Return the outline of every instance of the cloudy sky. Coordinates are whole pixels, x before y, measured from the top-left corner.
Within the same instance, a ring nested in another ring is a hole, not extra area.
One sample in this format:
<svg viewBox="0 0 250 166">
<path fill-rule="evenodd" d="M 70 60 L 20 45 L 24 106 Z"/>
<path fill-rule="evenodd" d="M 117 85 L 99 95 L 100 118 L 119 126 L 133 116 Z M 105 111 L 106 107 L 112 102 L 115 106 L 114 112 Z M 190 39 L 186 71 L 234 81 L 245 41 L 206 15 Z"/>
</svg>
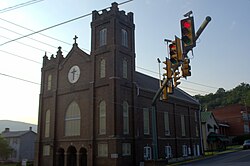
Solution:
<svg viewBox="0 0 250 166">
<path fill-rule="evenodd" d="M 167 55 L 166 43 L 164 43 L 164 39 L 168 39 L 173 40 L 175 35 L 180 37 L 180 21 L 185 13 L 192 10 L 195 22 L 195 29 L 197 30 L 207 16 L 211 16 L 212 20 L 197 41 L 197 45 L 194 49 L 194 54 L 188 54 L 191 60 L 192 76 L 187 79 L 181 79 L 181 83 L 179 87 L 191 95 L 214 93 L 219 88 L 223 88 L 228 91 L 243 82 L 249 83 L 250 59 L 249 51 L 250 45 L 249 41 L 250 37 L 249 29 L 250 25 L 250 0 L 221 0 L 217 1 L 205 0 L 134 0 L 119 6 L 120 10 L 134 13 L 134 17 L 136 29 L 136 70 L 154 77 L 158 78 L 158 68 L 157 57 L 163 61 Z M 42 60 L 46 51 L 49 57 L 57 52 L 59 46 L 61 46 L 65 57 L 71 48 L 73 43 L 73 36 L 78 35 L 78 44 L 85 52 L 89 53 L 91 36 L 90 29 L 91 15 L 92 10 L 101 10 L 111 6 L 112 0 L 19 0 L 0 0 L 0 7 L 0 86 L 1 115 L 0 119 L 17 120 L 37 124 L 38 113 Z M 78 17 L 81 16 L 86 16 L 82 18 L 53 28 L 48 28 L 61 23 Z M 17 40 L 19 38 L 41 30 L 45 30 L 40 33 L 36 33 L 27 37 Z M 118 4 L 125 2 L 121 0 L 116 0 Z"/>
</svg>

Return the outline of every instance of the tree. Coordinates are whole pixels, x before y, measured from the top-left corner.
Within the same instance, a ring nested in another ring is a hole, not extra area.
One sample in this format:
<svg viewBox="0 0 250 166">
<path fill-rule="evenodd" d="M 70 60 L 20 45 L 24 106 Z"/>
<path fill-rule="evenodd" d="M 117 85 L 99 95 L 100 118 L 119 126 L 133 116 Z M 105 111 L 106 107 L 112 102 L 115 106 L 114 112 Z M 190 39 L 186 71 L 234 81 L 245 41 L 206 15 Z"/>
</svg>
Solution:
<svg viewBox="0 0 250 166">
<path fill-rule="evenodd" d="M 196 95 L 195 98 L 198 99 L 201 104 L 201 108 L 204 110 L 209 110 L 213 109 L 217 107 L 223 107 L 227 105 L 234 104 L 240 104 L 250 106 L 250 85 L 246 83 L 241 83 L 241 84 L 232 89 L 228 91 L 224 91 L 226 90 L 222 88 L 220 88 L 213 94 L 214 93 L 207 94 L 203 96 L 199 95 Z"/>
<path fill-rule="evenodd" d="M 221 88 L 219 88 L 216 93 L 217 94 L 221 94 L 225 93 L 225 89 Z"/>
<path fill-rule="evenodd" d="M 0 159 L 5 160 L 7 160 L 9 156 L 11 153 L 11 149 L 8 143 L 4 138 L 0 136 Z"/>
</svg>

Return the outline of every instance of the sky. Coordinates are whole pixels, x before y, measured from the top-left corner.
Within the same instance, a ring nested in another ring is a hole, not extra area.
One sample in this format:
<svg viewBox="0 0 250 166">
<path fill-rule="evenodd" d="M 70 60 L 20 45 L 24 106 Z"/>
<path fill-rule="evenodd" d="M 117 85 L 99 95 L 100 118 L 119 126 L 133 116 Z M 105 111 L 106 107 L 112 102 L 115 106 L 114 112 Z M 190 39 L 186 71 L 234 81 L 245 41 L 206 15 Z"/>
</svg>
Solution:
<svg viewBox="0 0 250 166">
<path fill-rule="evenodd" d="M 195 22 L 196 32 L 206 17 L 210 16 L 212 19 L 197 41 L 196 47 L 193 50 L 193 56 L 190 52 L 188 55 L 191 61 L 191 69 L 192 75 L 186 79 L 181 78 L 181 84 L 177 86 L 191 95 L 215 93 L 220 88 L 227 90 L 232 89 L 242 83 L 250 83 L 249 73 L 250 69 L 249 41 L 250 37 L 249 29 L 250 25 L 250 0 L 221 0 L 217 1 L 205 0 L 134 0 L 120 5 L 118 9 L 134 13 L 135 32 L 136 64 L 136 70 L 159 79 L 159 66 L 157 58 L 163 61 L 167 55 L 167 46 L 163 39 L 174 40 L 174 35 L 181 37 L 180 24 L 180 20 L 184 18 L 184 14 L 192 9 Z M 111 6 L 113 0 L 10 0 L 0 0 L 0 100 L 1 104 L 0 109 L 0 120 L 13 120 L 37 124 L 38 118 L 38 113 L 42 63 L 43 57 L 46 53 L 48 57 L 57 52 L 59 46 L 62 46 L 63 54 L 65 57 L 72 47 L 74 35 L 78 36 L 77 42 L 79 47 L 89 54 L 90 51 L 91 31 L 90 27 L 91 17 L 90 13 L 94 10 L 98 11 Z M 39 31 L 58 24 L 85 15 L 86 17 L 52 28 L 43 31 L 15 41 L 9 42 L 14 39 Z M 118 4 L 125 2 L 125 0 L 116 0 Z M 163 73 L 163 64 L 160 64 L 161 74 Z"/>
</svg>

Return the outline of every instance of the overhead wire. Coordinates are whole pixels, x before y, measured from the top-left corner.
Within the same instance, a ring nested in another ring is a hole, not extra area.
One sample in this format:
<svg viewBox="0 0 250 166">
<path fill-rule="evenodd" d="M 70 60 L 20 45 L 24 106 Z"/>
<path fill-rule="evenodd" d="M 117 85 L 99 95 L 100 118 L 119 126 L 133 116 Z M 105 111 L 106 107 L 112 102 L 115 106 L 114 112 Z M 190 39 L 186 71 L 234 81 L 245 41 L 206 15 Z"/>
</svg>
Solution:
<svg viewBox="0 0 250 166">
<path fill-rule="evenodd" d="M 0 73 L 0 75 L 8 77 L 19 80 L 23 81 L 34 84 L 40 85 L 40 84 L 26 79 L 24 79 L 10 75 L 2 73 Z"/>
<path fill-rule="evenodd" d="M 49 46 L 54 48 L 58 48 L 57 47 L 47 43 L 41 41 L 30 37 L 26 37 L 28 38 L 39 43 Z M 22 35 L 20 36 L 24 35 L 17 32 L 4 27 L 0 26 L 0 28 L 13 33 L 15 34 Z M 69 51 L 63 50 L 64 52 L 68 52 Z"/>
<path fill-rule="evenodd" d="M 2 9 L 0 9 L 0 13 L 8 12 L 9 11 L 23 7 L 28 6 L 32 4 L 34 4 L 45 0 L 32 0 L 22 3 L 9 7 Z"/>
<path fill-rule="evenodd" d="M 22 56 L 12 53 L 2 50 L 0 50 L 0 52 L 2 52 L 16 57 L 29 61 L 39 64 L 43 64 L 42 63 L 28 58 Z"/>
<path fill-rule="evenodd" d="M 39 31 L 34 31 L 30 29 L 19 25 L 11 22 L 7 20 L 0 18 L 1 20 L 9 23 L 20 27 L 25 29 L 28 30 L 32 31 L 33 33 L 26 35 L 24 35 L 18 38 L 14 39 L 13 39 L 2 44 L 0 46 L 11 42 L 14 41 L 19 40 L 19 39 L 27 37 L 32 35 L 38 33 L 42 35 L 53 39 L 64 43 L 67 44 L 71 44 L 51 37 L 40 33 L 41 32 L 58 26 L 71 22 L 84 17 L 91 15 L 93 13 L 89 13 L 76 18 L 72 19 L 69 20 L 52 26 L 41 30 Z M 16 55 L 16 54 L 11 53 L 1 50 L 0 51 L 1 51 L 23 59 L 31 61 L 37 63 L 41 64 L 41 63 L 24 57 Z M 137 68 L 153 73 L 158 74 L 158 73 L 138 66 L 136 66 Z M 203 85 L 203 84 L 196 83 L 188 81 L 187 82 L 202 86 L 210 87 L 211 88 L 215 88 L 215 87 Z M 118 5 L 120 5 L 124 4 L 128 2 L 132 1 L 134 0 L 130 0 L 123 2 Z M 40 49 L 29 45 L 23 44 L 25 45 L 39 50 L 44 51 Z M 50 46 L 56 48 L 55 46 L 49 45 Z M 193 90 L 197 91 L 198 90 L 192 89 Z M 14 32 L 12 33 L 16 33 L 18 32 Z M 109 8 L 104 8 L 106 9 L 110 8 L 108 7 Z M 17 33 L 20 35 L 22 34 Z M 66 52 L 68 51 L 63 50 Z M 43 44 L 45 43 L 43 42 L 42 42 Z M 204 92 L 206 91 L 201 91 Z M 101 11 L 100 9 L 99 11 Z M 39 40 L 38 42 L 40 42 Z M 184 88 L 186 88 L 185 86 Z"/>
<path fill-rule="evenodd" d="M 66 24 L 77 20 L 88 16 L 92 15 L 92 13 L 87 13 L 89 14 L 85 14 L 81 16 L 68 20 L 57 24 L 51 26 L 37 31 L 31 33 L 17 38 L 10 40 L 1 44 L 0 45 L 1 46 L 5 45 L 12 42 L 19 40 L 23 38 L 25 38 L 32 35 L 37 34 L 44 31 L 60 26 Z M 132 0 L 128 0 L 124 2 L 123 2 L 117 5 L 121 5 L 120 4 L 122 5 L 129 2 L 134 1 Z M 107 9 L 111 8 L 110 7 L 106 7 L 105 9 L 104 7 L 104 10 Z M 101 10 L 97 11 L 99 12 L 103 10 L 102 8 Z"/>
<path fill-rule="evenodd" d="M 12 22 L 2 18 L 0 18 L 0 20 L 1 20 L 8 23 L 16 26 L 24 29 L 32 32 L 36 32 L 35 31 L 31 29 L 18 24 Z M 54 40 L 68 45 L 73 45 L 69 43 L 56 38 L 46 35 L 42 33 L 40 33 L 38 34 L 43 36 Z"/>
<path fill-rule="evenodd" d="M 46 52 L 46 51 L 37 47 L 29 45 L 30 44 L 26 44 L 22 42 L 18 41 L 15 41 L 18 43 L 22 45 L 24 45 L 31 48 L 44 52 Z M 11 39 L 10 38 L 0 35 L 0 37 L 7 39 Z M 47 52 L 51 54 L 53 53 L 49 52 Z"/>
<path fill-rule="evenodd" d="M 0 50 L 2 52 L 7 54 L 12 55 L 19 58 L 29 61 L 39 64 L 43 64 L 42 63 L 28 58 L 18 55 L 17 55 L 13 53 L 8 52 L 3 50 Z M 191 90 L 192 92 L 196 91 L 194 92 L 210 93 L 211 92 L 196 89 L 185 87 L 186 86 L 182 86 L 180 87 L 184 89 Z M 137 68 L 147 71 L 151 71 L 153 73 L 158 73 L 153 71 L 152 71 L 148 69 L 143 68 L 143 67 L 136 66 Z M 197 83 L 189 81 L 187 82 L 195 84 L 202 86 L 209 87 L 211 86 L 200 84 L 201 83 Z"/>
</svg>

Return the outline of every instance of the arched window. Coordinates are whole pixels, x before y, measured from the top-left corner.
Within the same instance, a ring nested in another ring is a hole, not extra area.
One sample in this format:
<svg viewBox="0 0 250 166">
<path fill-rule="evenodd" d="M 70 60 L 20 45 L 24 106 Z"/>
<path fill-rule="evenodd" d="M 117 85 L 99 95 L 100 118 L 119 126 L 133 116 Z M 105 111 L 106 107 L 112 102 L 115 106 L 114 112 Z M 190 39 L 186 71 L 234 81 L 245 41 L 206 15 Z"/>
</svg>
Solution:
<svg viewBox="0 0 250 166">
<path fill-rule="evenodd" d="M 128 77 L 128 63 L 126 59 L 123 59 L 123 65 L 122 63 L 123 69 L 123 78 L 127 79 Z"/>
<path fill-rule="evenodd" d="M 106 63 L 105 59 L 101 59 L 100 64 L 100 78 L 104 78 L 106 75 Z"/>
<path fill-rule="evenodd" d="M 129 134 L 129 106 L 127 102 L 125 101 L 123 101 L 123 134 Z"/>
<path fill-rule="evenodd" d="M 99 134 L 106 134 L 106 105 L 105 101 L 101 101 L 99 105 Z"/>
<path fill-rule="evenodd" d="M 47 90 L 51 90 L 52 86 L 52 75 L 50 74 L 48 75 L 47 86 Z"/>
<path fill-rule="evenodd" d="M 81 118 L 80 113 L 80 109 L 77 103 L 73 101 L 68 107 L 67 112 L 66 110 L 65 121 L 65 136 L 76 136 L 80 135 L 80 124 Z"/>
<path fill-rule="evenodd" d="M 50 110 L 47 110 L 45 114 L 45 137 L 49 137 L 50 133 Z"/>
</svg>

